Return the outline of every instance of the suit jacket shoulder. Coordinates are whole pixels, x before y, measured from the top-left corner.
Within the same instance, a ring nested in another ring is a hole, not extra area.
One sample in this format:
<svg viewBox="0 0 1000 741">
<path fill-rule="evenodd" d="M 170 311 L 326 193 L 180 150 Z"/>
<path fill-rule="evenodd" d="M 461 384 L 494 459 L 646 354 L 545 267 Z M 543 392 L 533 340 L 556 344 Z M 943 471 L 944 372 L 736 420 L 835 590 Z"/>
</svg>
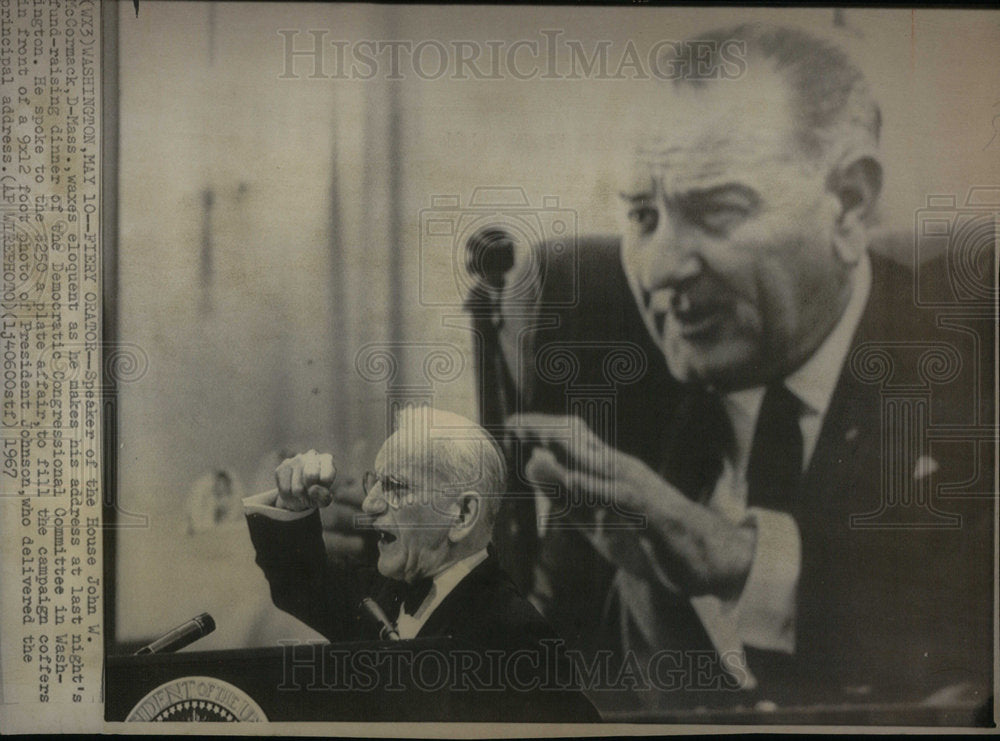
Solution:
<svg viewBox="0 0 1000 741">
<path fill-rule="evenodd" d="M 458 584 L 430 616 L 420 632 L 419 636 L 449 635 L 465 643 L 484 648 L 515 650 L 523 648 L 537 648 L 543 639 L 556 639 L 556 634 L 541 615 L 519 591 L 500 566 L 496 556 L 491 554 Z"/>
<path fill-rule="evenodd" d="M 796 627 L 796 663 L 803 674 L 787 678 L 804 686 L 820 671 L 832 688 L 861 690 L 890 699 L 925 697 L 939 687 L 966 682 L 987 686 L 991 640 L 992 545 L 996 521 L 992 497 L 993 479 L 984 462 L 994 459 L 989 441 L 981 441 L 975 428 L 991 426 L 992 412 L 980 413 L 991 393 L 982 383 L 986 358 L 981 340 L 987 332 L 951 325 L 942 314 L 922 308 L 915 301 L 913 272 L 901 265 L 874 255 L 872 293 L 840 376 L 794 512 L 801 533 L 802 555 Z"/>
</svg>

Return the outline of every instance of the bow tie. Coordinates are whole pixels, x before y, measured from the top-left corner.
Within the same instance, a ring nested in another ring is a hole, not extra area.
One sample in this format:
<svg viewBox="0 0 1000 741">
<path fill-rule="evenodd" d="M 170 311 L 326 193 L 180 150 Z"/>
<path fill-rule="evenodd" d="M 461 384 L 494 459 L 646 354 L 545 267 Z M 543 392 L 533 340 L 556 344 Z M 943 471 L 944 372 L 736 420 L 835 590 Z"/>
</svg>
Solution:
<svg viewBox="0 0 1000 741">
<path fill-rule="evenodd" d="M 402 591 L 403 599 L 403 607 L 407 614 L 413 615 L 426 598 L 433 584 L 433 579 L 426 577 L 417 580 L 411 583 L 406 583 Z"/>
</svg>

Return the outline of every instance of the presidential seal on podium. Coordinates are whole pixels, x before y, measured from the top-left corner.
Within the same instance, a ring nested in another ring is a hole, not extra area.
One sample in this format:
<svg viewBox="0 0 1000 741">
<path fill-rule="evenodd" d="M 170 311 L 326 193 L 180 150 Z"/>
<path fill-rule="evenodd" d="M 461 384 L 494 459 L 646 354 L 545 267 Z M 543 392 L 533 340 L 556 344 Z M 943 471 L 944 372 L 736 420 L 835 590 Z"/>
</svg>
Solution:
<svg viewBox="0 0 1000 741">
<path fill-rule="evenodd" d="M 267 717 L 253 699 L 238 687 L 218 679 L 202 676 L 193 676 L 174 679 L 157 687 L 144 696 L 133 708 L 126 718 L 126 722 L 258 722 L 267 721 Z"/>
</svg>

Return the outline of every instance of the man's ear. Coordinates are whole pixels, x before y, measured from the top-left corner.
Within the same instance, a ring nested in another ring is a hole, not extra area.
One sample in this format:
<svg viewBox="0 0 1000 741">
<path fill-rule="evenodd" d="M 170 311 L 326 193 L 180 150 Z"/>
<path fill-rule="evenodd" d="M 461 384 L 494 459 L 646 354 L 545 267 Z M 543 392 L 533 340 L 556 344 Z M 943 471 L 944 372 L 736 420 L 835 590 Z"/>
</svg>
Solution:
<svg viewBox="0 0 1000 741">
<path fill-rule="evenodd" d="M 856 152 L 851 156 L 845 157 L 829 176 L 828 189 L 837 197 L 839 208 L 833 234 L 834 248 L 842 261 L 852 265 L 861 259 L 868 245 L 868 219 L 874 210 L 882 187 L 882 167 L 877 158 L 868 152 L 860 156 Z"/>
<path fill-rule="evenodd" d="M 454 520 L 449 530 L 449 538 L 451 542 L 456 543 L 468 537 L 474 530 L 482 514 L 482 497 L 477 491 L 467 490 L 458 495 L 457 499 L 458 511 L 454 516 Z"/>
</svg>

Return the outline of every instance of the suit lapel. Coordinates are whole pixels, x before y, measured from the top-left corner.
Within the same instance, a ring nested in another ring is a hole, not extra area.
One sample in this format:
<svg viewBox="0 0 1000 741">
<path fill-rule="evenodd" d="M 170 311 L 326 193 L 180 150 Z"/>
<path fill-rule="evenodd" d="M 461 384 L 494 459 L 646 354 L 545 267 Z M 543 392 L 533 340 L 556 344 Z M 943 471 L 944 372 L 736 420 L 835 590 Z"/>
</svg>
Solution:
<svg viewBox="0 0 1000 741">
<path fill-rule="evenodd" d="M 796 518 L 815 517 L 822 511 L 845 506 L 854 494 L 860 493 L 856 484 L 861 475 L 870 475 L 869 466 L 877 463 L 881 453 L 881 400 L 878 386 L 861 382 L 852 369 L 852 355 L 863 344 L 884 339 L 886 318 L 900 314 L 892 306 L 909 284 L 899 267 L 892 266 L 887 259 L 873 254 L 871 258 L 872 270 L 871 294 L 839 376 L 810 464 L 803 479 L 802 496 L 797 499 Z M 909 336 L 898 332 L 894 336 Z"/>
<path fill-rule="evenodd" d="M 857 488 L 854 484 L 865 467 L 865 461 L 880 449 L 879 408 L 880 401 L 876 390 L 859 382 L 846 365 L 842 372 L 821 429 L 812 458 L 803 479 L 800 496 L 796 498 L 795 514 L 797 519 L 817 516 L 819 512 L 844 503 Z M 831 491 L 836 487 L 842 487 L 843 491 Z"/>
<path fill-rule="evenodd" d="M 468 621 L 470 606 L 476 591 L 496 581 L 501 573 L 497 559 L 491 550 L 490 555 L 461 580 L 434 610 L 418 632 L 417 637 L 428 637 L 448 635 L 460 621 Z"/>
</svg>

